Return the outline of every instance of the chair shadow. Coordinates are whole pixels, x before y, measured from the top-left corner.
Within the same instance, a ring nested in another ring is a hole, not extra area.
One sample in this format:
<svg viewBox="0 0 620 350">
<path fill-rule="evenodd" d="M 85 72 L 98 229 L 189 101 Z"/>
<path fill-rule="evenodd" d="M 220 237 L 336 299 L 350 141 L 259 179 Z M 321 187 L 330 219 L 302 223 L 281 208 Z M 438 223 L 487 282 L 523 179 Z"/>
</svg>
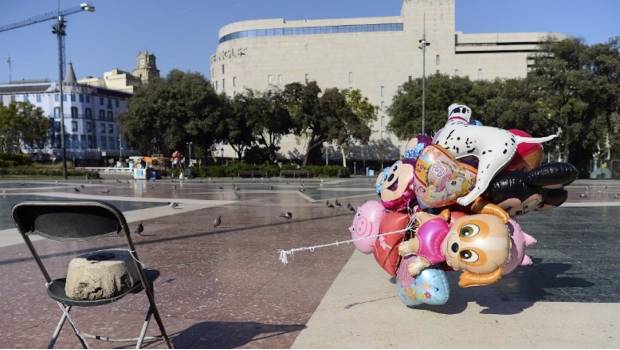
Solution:
<svg viewBox="0 0 620 350">
<path fill-rule="evenodd" d="M 175 348 L 235 348 L 240 347 L 252 341 L 274 337 L 304 329 L 305 325 L 294 324 L 290 325 L 268 324 L 253 322 L 228 322 L 204 321 L 193 325 L 186 329 L 175 334 L 171 340 Z M 276 345 L 271 347 L 280 347 Z"/>
<path fill-rule="evenodd" d="M 481 314 L 489 314 L 508 315 L 517 314 L 533 306 L 538 301 L 559 301 L 574 302 L 575 298 L 559 288 L 589 288 L 596 284 L 580 277 L 565 277 L 559 276 L 571 269 L 572 265 L 565 263 L 541 263 L 542 259 L 534 259 L 534 264 L 530 266 L 523 266 L 506 276 L 495 285 L 481 287 L 465 288 L 458 287 L 458 278 L 460 273 L 454 272 L 448 273 L 451 291 L 450 300 L 444 305 L 437 306 L 427 305 L 421 305 L 414 308 L 445 314 L 457 314 L 462 312 L 466 309 L 469 302 L 474 302 L 483 307 Z M 553 289 L 558 289 L 558 293 L 553 293 Z"/>
</svg>

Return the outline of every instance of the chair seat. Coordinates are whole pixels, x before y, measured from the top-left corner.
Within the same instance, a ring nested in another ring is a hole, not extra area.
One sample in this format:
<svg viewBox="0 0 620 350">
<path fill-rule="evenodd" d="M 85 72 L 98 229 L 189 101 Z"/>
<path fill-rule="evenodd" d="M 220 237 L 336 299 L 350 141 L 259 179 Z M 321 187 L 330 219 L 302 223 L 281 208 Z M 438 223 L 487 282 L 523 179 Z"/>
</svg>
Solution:
<svg viewBox="0 0 620 350">
<path fill-rule="evenodd" d="M 82 307 L 97 306 L 107 304 L 117 301 L 131 293 L 139 293 L 143 288 L 140 280 L 132 287 L 120 294 L 110 298 L 91 300 L 81 300 L 69 298 L 65 292 L 65 288 L 66 278 L 60 278 L 52 281 L 47 288 L 48 295 L 54 300 L 60 302 L 65 305 Z M 150 269 L 143 269 L 148 283 L 152 286 L 152 283 L 158 278 L 160 274 L 158 270 Z"/>
</svg>

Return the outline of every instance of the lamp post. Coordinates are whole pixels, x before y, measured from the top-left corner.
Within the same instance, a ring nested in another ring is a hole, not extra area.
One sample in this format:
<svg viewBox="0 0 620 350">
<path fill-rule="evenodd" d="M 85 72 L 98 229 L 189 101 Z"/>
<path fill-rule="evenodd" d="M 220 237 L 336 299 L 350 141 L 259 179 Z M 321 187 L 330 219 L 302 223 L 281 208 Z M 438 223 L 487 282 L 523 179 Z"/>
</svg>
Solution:
<svg viewBox="0 0 620 350">
<path fill-rule="evenodd" d="M 422 134 L 425 134 L 425 97 L 426 99 L 425 88 L 426 78 L 425 71 L 425 67 L 426 47 L 431 45 L 426 39 L 425 15 L 424 13 L 424 26 L 422 39 L 419 40 L 420 45 L 418 48 L 422 50 L 423 61 L 422 64 Z"/>
<path fill-rule="evenodd" d="M 186 142 L 186 144 L 188 147 L 188 163 L 187 165 L 188 167 L 191 166 L 191 147 L 193 143 L 191 142 Z"/>
</svg>

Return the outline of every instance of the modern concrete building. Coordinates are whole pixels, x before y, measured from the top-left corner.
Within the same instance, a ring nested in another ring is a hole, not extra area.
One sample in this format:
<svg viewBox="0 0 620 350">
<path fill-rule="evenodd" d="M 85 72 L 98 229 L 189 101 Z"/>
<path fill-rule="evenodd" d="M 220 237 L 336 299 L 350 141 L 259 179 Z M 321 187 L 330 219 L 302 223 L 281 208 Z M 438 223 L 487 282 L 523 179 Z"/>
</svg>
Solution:
<svg viewBox="0 0 620 350">
<path fill-rule="evenodd" d="M 76 82 L 73 65 L 69 62 L 63 88 L 66 154 L 68 159 L 99 159 L 103 157 L 117 157 L 121 151 L 124 156 L 130 155 L 131 150 L 127 149 L 125 142 L 119 138 L 119 129 L 118 118 L 119 114 L 127 110 L 127 101 L 131 94 L 103 87 L 92 86 Z M 14 81 L 8 84 L 0 84 L 0 103 L 7 105 L 14 101 L 23 102 L 29 102 L 35 106 L 41 108 L 46 116 L 53 122 L 53 128 L 50 132 L 48 143 L 44 149 L 23 149 L 24 152 L 59 158 L 62 154 L 60 136 L 61 125 L 60 106 L 60 96 L 57 82 L 43 81 Z"/>
<path fill-rule="evenodd" d="M 379 119 L 373 126 L 372 143 L 387 143 L 394 152 L 405 143 L 386 131 L 389 118 L 386 111 L 399 87 L 409 79 L 422 77 L 422 52 L 419 47 L 424 31 L 429 45 L 426 51 L 426 74 L 439 73 L 469 77 L 473 79 L 515 78 L 526 76 L 531 55 L 538 51 L 538 45 L 550 35 L 559 38 L 566 36 L 556 33 L 495 33 L 473 34 L 458 32 L 455 27 L 455 0 L 404 0 L 400 16 L 364 18 L 303 20 L 269 19 L 235 22 L 221 28 L 219 32 L 219 44 L 215 53 L 210 59 L 211 79 L 217 91 L 232 95 L 248 88 L 258 90 L 282 88 L 288 83 L 314 80 L 323 88 L 331 87 L 360 89 L 379 109 Z M 281 143 L 283 155 L 305 152 L 304 140 L 289 136 Z M 354 155 L 378 159 L 371 153 Z M 231 150 L 226 150 L 226 155 L 233 156 Z M 388 157 L 398 156 L 392 153 Z"/>
</svg>

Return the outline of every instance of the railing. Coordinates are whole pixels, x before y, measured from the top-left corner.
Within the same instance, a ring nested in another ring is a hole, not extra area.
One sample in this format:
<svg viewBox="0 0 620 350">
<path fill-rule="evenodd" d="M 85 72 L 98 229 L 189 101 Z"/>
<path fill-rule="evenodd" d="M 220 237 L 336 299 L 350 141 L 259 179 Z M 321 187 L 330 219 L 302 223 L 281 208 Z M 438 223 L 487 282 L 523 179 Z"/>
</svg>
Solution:
<svg viewBox="0 0 620 350">
<path fill-rule="evenodd" d="M 108 167 L 82 167 L 78 169 L 82 169 L 86 171 L 91 171 L 99 173 L 101 175 L 124 175 L 131 176 L 132 174 L 132 168 L 126 167 L 128 168 Z"/>
</svg>

